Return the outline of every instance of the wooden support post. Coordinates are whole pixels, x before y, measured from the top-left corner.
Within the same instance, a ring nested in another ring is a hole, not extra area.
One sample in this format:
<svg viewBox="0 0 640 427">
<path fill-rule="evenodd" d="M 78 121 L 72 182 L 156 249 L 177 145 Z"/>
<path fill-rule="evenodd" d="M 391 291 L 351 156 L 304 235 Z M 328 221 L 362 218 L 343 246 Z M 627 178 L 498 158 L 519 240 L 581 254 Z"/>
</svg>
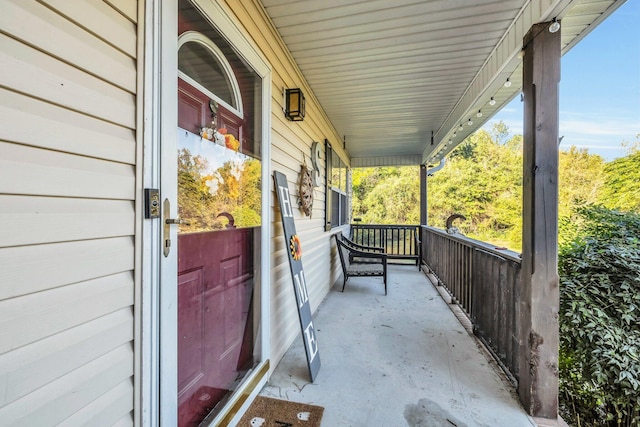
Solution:
<svg viewBox="0 0 640 427">
<path fill-rule="evenodd" d="M 420 195 L 419 199 L 420 203 L 420 225 L 427 225 L 427 178 L 427 165 L 421 163 L 420 168 Z"/>
<path fill-rule="evenodd" d="M 557 268 L 558 178 L 558 128 L 559 124 L 558 91 L 560 76 L 560 31 L 551 34 L 548 22 L 533 26 L 524 39 L 523 87 L 524 101 L 523 229 L 522 267 L 519 309 L 520 330 L 519 339 L 520 348 L 519 377 L 519 396 L 526 410 L 534 417 L 557 419 L 558 415 L 559 283 Z"/>
</svg>

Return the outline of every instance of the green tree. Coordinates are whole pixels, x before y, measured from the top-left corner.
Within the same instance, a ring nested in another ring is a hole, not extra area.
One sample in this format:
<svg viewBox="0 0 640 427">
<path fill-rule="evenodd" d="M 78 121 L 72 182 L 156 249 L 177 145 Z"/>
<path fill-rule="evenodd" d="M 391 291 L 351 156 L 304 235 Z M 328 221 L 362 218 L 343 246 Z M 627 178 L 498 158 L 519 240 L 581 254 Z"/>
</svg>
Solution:
<svg viewBox="0 0 640 427">
<path fill-rule="evenodd" d="M 578 209 L 573 216 L 581 220 L 570 224 L 572 228 L 568 233 L 575 237 L 566 240 L 560 248 L 559 259 L 560 293 L 560 395 L 561 411 L 566 420 L 576 425 L 603 426 L 637 426 L 640 420 L 640 277 L 640 216 L 633 213 L 623 213 L 596 206 L 586 206 Z"/>
<path fill-rule="evenodd" d="M 362 219 L 365 223 L 386 224 L 417 224 L 419 220 L 419 167 L 402 167 L 393 169 L 385 168 L 380 175 L 373 174 L 378 181 L 376 185 L 368 191 L 360 204 L 360 211 L 363 212 Z"/>
<path fill-rule="evenodd" d="M 456 223 L 457 228 L 464 234 L 470 237 L 503 245 L 515 250 L 519 249 L 521 245 L 522 156 L 522 138 L 517 136 L 505 141 L 505 126 L 495 126 L 492 134 L 483 130 L 476 132 L 450 154 L 448 163 L 444 168 L 428 179 L 428 191 L 429 225 L 444 228 L 446 220 L 451 214 L 461 214 L 467 217 L 466 221 Z"/>
<path fill-rule="evenodd" d="M 397 178 L 401 173 L 402 168 L 396 167 L 379 167 L 375 168 L 356 168 L 352 169 L 352 212 L 354 218 L 359 218 L 365 223 L 379 223 L 380 218 L 384 216 L 384 201 L 376 201 L 376 197 L 372 197 L 365 202 L 366 197 L 375 190 L 377 186 L 382 185 L 387 181 Z M 390 217 L 384 219 L 384 224 L 392 224 L 397 218 Z M 419 177 L 417 174 L 415 177 L 419 184 Z"/>
<path fill-rule="evenodd" d="M 572 145 L 568 150 L 561 150 L 559 154 L 559 217 L 565 217 L 570 216 L 574 208 L 585 206 L 591 204 L 597 203 L 604 183 L 604 160 L 600 155 L 589 154 L 587 149 L 579 149 Z"/>
<path fill-rule="evenodd" d="M 522 135 L 511 136 L 505 123 L 497 123 L 490 131 L 478 130 L 449 154 L 446 166 L 428 179 L 428 225 L 444 228 L 447 218 L 453 214 L 463 214 L 468 220 L 456 222 L 456 226 L 464 235 L 519 251 L 521 247 L 522 221 Z M 559 219 L 562 224 L 580 223 L 581 219 L 574 216 L 573 208 L 598 203 L 616 209 L 638 211 L 640 203 L 640 135 L 639 141 L 630 145 L 628 156 L 606 164 L 602 157 L 574 147 L 559 152 Z M 378 168 L 357 168 L 352 170 L 352 206 L 354 218 L 359 218 L 365 223 L 417 223 L 419 219 L 419 174 L 417 168 L 382 167 Z M 575 238 L 565 226 L 565 234 L 560 236 L 561 240 Z"/>
<path fill-rule="evenodd" d="M 626 156 L 612 161 L 606 164 L 604 168 L 604 188 L 600 199 L 602 204 L 612 209 L 631 212 L 640 212 L 640 151 L 635 150 Z"/>
</svg>

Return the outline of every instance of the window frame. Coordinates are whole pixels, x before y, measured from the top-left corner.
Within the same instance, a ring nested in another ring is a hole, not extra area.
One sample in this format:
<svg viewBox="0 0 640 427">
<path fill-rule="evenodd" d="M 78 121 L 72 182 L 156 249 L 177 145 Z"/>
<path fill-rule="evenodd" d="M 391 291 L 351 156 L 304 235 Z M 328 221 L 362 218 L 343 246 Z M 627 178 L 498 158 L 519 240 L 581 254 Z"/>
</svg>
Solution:
<svg viewBox="0 0 640 427">
<path fill-rule="evenodd" d="M 325 170 L 326 183 L 325 188 L 325 231 L 330 231 L 334 228 L 348 225 L 350 213 L 349 210 L 350 202 L 349 179 L 349 168 L 339 155 L 334 151 L 329 141 L 325 139 L 325 155 L 326 157 Z M 338 169 L 337 184 L 334 180 L 334 169 Z M 334 210 L 337 214 L 337 222 L 335 219 Z M 333 206 L 337 202 L 339 206 Z M 337 166 L 333 164 L 337 162 Z M 344 188 L 340 187 L 344 184 Z"/>
</svg>

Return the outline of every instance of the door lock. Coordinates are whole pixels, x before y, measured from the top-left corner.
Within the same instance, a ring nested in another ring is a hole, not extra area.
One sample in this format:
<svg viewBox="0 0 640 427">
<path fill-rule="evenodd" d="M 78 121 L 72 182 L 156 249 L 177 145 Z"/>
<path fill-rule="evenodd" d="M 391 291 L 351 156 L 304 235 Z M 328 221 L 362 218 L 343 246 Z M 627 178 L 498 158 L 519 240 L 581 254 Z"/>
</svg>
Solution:
<svg viewBox="0 0 640 427">
<path fill-rule="evenodd" d="M 145 205 L 144 203 L 145 213 L 145 218 L 149 219 L 160 218 L 160 195 L 158 189 L 145 188 L 144 191 Z"/>
</svg>

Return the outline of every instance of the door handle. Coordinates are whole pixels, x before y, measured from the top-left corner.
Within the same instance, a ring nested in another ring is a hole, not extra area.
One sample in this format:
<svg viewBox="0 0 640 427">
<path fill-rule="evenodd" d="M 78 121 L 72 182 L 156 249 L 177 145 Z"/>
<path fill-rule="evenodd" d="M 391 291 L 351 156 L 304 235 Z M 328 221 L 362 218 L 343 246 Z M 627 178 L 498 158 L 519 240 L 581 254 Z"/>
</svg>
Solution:
<svg viewBox="0 0 640 427">
<path fill-rule="evenodd" d="M 169 199 L 165 199 L 163 203 L 163 207 L 162 211 L 163 215 L 163 240 L 164 242 L 163 253 L 165 257 L 168 257 L 171 248 L 171 244 L 170 231 L 171 233 L 170 225 L 178 224 L 187 225 L 190 223 L 185 220 L 178 218 L 169 218 L 170 214 L 170 203 Z"/>
<path fill-rule="evenodd" d="M 170 225 L 188 225 L 191 223 L 189 221 L 184 219 L 178 218 L 170 218 L 170 203 L 169 199 L 165 199 L 163 203 L 162 216 L 163 214 L 163 240 L 164 242 L 163 253 L 165 257 L 168 257 L 171 247 L 171 241 L 170 234 L 171 230 Z"/>
<path fill-rule="evenodd" d="M 183 225 L 190 225 L 190 222 L 186 220 L 179 218 L 171 219 L 173 218 L 168 218 L 166 219 L 165 220 L 165 224 L 169 224 L 170 225 L 174 224 Z"/>
</svg>

